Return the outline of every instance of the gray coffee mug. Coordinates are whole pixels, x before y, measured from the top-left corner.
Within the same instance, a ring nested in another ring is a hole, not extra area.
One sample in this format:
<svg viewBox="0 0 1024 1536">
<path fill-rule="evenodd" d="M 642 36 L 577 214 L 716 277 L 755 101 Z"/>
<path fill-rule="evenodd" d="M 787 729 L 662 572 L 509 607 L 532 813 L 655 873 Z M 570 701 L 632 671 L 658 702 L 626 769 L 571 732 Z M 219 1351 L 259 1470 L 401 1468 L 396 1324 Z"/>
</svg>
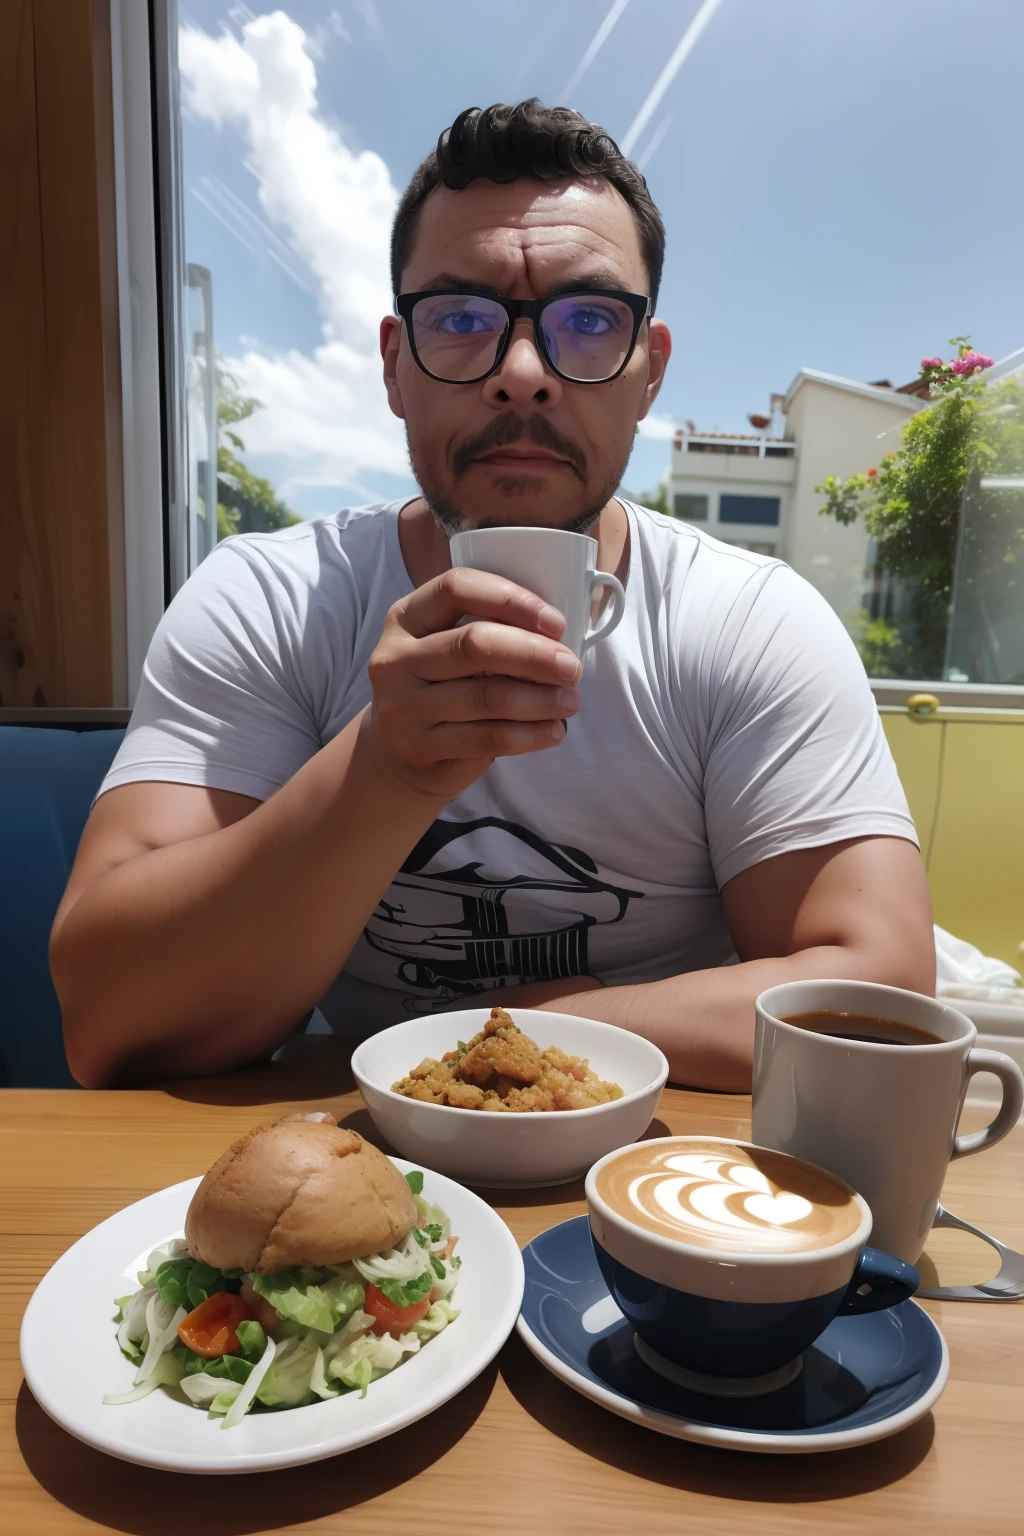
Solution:
<svg viewBox="0 0 1024 1536">
<path fill-rule="evenodd" d="M 944 1002 L 899 989 L 843 979 L 784 983 L 757 998 L 753 1074 L 752 1142 L 817 1163 L 846 1181 L 868 1201 L 873 1215 L 870 1243 L 914 1265 L 921 1253 L 934 1219 L 949 1161 L 994 1146 L 1016 1123 L 1024 1106 L 1024 1073 L 1008 1055 L 975 1047 L 976 1028 L 970 1019 Z M 783 1021 L 787 1018 L 819 1011 L 861 1014 L 911 1026 L 939 1037 L 937 1044 L 904 1045 L 858 1041 L 817 1033 Z M 971 1076 L 980 1071 L 996 1074 L 1002 1085 L 1002 1101 L 994 1120 L 982 1130 L 962 1137 L 955 1133 Z"/>
</svg>

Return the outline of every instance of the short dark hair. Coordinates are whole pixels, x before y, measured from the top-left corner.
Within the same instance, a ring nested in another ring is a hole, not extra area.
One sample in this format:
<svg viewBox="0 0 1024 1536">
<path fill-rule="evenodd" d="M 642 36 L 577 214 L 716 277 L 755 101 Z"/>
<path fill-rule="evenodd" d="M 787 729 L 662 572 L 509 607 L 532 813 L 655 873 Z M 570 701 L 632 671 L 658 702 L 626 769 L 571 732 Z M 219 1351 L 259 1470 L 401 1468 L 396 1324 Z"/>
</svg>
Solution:
<svg viewBox="0 0 1024 1536">
<path fill-rule="evenodd" d="M 665 234 L 661 216 L 636 165 L 624 156 L 610 135 L 575 111 L 564 107 L 546 107 L 537 97 L 512 105 L 497 104 L 482 110 L 475 107 L 462 111 L 415 172 L 397 208 L 391 239 L 391 275 L 394 294 L 400 293 L 402 273 L 410 254 L 420 209 L 429 194 L 440 185 L 460 191 L 479 177 L 506 184 L 526 176 L 550 181 L 600 175 L 619 191 L 631 209 L 648 273 L 653 311 L 658 295 L 664 258 Z"/>
</svg>

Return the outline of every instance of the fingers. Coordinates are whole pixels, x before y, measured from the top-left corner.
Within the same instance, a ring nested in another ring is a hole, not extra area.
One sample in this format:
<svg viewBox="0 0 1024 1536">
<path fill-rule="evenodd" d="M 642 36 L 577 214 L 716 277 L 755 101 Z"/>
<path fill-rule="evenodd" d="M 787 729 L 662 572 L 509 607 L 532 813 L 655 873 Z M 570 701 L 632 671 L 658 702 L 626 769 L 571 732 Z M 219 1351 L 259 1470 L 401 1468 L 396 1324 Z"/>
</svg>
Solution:
<svg viewBox="0 0 1024 1536">
<path fill-rule="evenodd" d="M 531 683 L 552 686 L 572 686 L 579 681 L 583 668 L 574 653 L 551 638 L 493 622 L 475 621 L 470 624 L 427 636 L 416 643 L 412 658 L 413 674 L 423 682 L 438 682 L 485 673 L 497 674 Z"/>
<path fill-rule="evenodd" d="M 565 738 L 566 728 L 561 720 L 528 723 L 506 720 L 493 720 L 460 724 L 442 723 L 423 734 L 423 748 L 430 762 L 464 759 L 479 760 L 484 764 L 494 758 L 526 754 L 556 746 Z"/>
<path fill-rule="evenodd" d="M 439 683 L 422 691 L 404 707 L 430 726 L 440 723 L 491 722 L 531 722 L 561 720 L 575 715 L 579 711 L 580 697 L 575 688 L 542 687 L 501 676 L 484 676 Z"/>
<path fill-rule="evenodd" d="M 451 629 L 469 614 L 557 639 L 564 631 L 564 618 L 558 611 L 531 592 L 502 577 L 468 568 L 456 567 L 427 583 L 397 605 L 399 619 L 405 629 L 416 638 Z"/>
</svg>

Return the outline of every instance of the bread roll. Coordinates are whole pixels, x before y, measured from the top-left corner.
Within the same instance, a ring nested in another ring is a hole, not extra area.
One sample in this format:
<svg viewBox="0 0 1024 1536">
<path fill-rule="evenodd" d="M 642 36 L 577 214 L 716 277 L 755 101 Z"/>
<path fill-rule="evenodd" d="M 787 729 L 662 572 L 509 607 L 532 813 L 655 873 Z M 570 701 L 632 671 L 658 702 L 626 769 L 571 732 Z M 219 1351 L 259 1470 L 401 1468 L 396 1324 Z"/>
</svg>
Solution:
<svg viewBox="0 0 1024 1536">
<path fill-rule="evenodd" d="M 415 1208 L 407 1182 L 386 1156 L 356 1133 L 338 1127 L 330 1116 L 316 1120 L 292 1117 L 250 1131 L 230 1147 L 205 1175 L 191 1202 L 184 1227 L 191 1257 L 219 1268 L 235 1268 L 266 1274 L 301 1265 L 340 1263 L 395 1246 L 415 1224 Z"/>
</svg>

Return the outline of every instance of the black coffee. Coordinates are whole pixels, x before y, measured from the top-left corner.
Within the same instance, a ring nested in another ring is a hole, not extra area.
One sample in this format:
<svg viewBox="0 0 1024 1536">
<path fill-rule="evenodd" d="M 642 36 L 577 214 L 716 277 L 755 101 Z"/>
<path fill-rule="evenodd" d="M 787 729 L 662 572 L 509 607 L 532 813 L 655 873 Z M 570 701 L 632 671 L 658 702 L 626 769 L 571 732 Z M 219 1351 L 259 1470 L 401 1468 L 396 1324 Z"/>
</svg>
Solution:
<svg viewBox="0 0 1024 1536">
<path fill-rule="evenodd" d="M 819 1011 L 787 1016 L 783 1022 L 817 1033 L 860 1042 L 907 1046 L 921 1046 L 942 1043 L 941 1036 L 917 1027 L 873 1016 L 837 1011 Z"/>
</svg>

